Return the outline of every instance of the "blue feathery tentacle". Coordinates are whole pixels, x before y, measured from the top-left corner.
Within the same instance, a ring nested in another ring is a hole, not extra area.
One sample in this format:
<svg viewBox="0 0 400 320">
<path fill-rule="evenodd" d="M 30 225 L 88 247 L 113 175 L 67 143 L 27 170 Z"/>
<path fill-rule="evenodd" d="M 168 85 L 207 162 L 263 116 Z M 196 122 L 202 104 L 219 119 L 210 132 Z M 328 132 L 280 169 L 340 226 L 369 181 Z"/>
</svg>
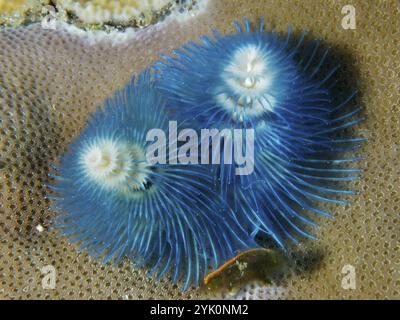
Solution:
<svg viewBox="0 0 400 320">
<path fill-rule="evenodd" d="M 265 31 L 262 18 L 259 27 L 252 30 L 249 20 L 245 18 L 243 24 L 234 21 L 236 32 L 223 36 L 217 31 L 213 31 L 213 37 L 202 36 L 198 42 L 190 42 L 175 50 L 173 56 L 164 55 L 154 66 L 157 89 L 166 97 L 172 118 L 199 131 L 205 128 L 254 130 L 254 172 L 247 176 L 238 176 L 235 172 L 236 164 L 225 164 L 221 154 L 221 164 L 214 167 L 215 184 L 220 193 L 232 209 L 235 219 L 244 226 L 250 235 L 267 234 L 284 248 L 288 239 L 296 243 L 302 238 L 316 238 L 308 229 L 316 227 L 311 214 L 326 216 L 331 214 L 319 208 L 317 203 L 347 204 L 337 196 L 357 194 L 353 191 L 344 189 L 336 183 L 356 180 L 361 170 L 344 167 L 351 162 L 360 161 L 361 157 L 338 158 L 338 154 L 356 150 L 365 138 L 342 136 L 346 129 L 354 127 L 363 120 L 359 117 L 360 107 L 348 108 L 355 96 L 354 92 L 336 105 L 332 89 L 335 84 L 333 77 L 341 66 L 337 65 L 327 71 L 323 71 L 330 49 L 324 50 L 319 40 L 306 44 L 304 31 L 296 40 L 289 26 L 286 38 L 273 31 Z M 246 152 L 244 147 L 240 150 L 232 150 L 232 156 Z"/>
<path fill-rule="evenodd" d="M 80 250 L 87 250 L 92 256 L 102 259 L 104 263 L 113 260 L 116 264 L 124 257 L 129 257 L 138 266 L 147 265 L 150 274 L 155 274 L 158 279 L 171 272 L 173 281 L 181 281 L 184 291 L 191 285 L 198 285 L 200 280 L 209 270 L 210 263 L 215 268 L 241 251 L 258 245 L 235 220 L 228 209 L 221 209 L 218 196 L 211 191 L 213 179 L 207 166 L 195 165 L 149 163 L 143 154 L 149 144 L 145 137 L 149 130 L 157 128 L 168 132 L 168 122 L 164 112 L 164 101 L 154 89 L 149 71 L 145 71 L 137 79 L 133 79 L 125 88 L 108 99 L 101 110 L 96 111 L 79 137 L 72 143 L 56 168 L 54 183 L 50 187 L 53 191 L 54 207 L 58 212 L 56 224 L 71 241 L 78 244 Z"/>
</svg>

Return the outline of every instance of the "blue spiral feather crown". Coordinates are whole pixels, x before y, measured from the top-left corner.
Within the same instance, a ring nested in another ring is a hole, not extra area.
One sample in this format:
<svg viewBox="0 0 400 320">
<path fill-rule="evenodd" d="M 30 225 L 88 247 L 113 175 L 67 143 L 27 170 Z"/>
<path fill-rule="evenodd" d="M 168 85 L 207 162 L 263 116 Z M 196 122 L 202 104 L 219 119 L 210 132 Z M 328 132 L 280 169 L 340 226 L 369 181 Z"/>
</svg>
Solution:
<svg viewBox="0 0 400 320">
<path fill-rule="evenodd" d="M 346 164 L 360 160 L 360 157 L 348 157 L 344 154 L 359 147 L 364 138 L 340 136 L 343 131 L 359 123 L 363 119 L 357 118 L 361 108 L 349 108 L 349 102 L 354 98 L 355 92 L 338 104 L 334 104 L 332 89 L 334 85 L 332 79 L 339 66 L 323 71 L 329 50 L 322 50 L 319 41 L 305 44 L 305 32 L 295 39 L 290 28 L 285 38 L 273 31 L 265 31 L 263 19 L 254 31 L 248 20 L 244 18 L 244 23 L 235 22 L 236 33 L 223 36 L 216 30 L 213 37 L 203 36 L 199 42 L 190 42 L 175 50 L 173 56 L 163 55 L 154 68 L 157 78 L 156 87 L 167 99 L 170 112 L 177 121 L 191 126 L 199 130 L 205 128 L 254 130 L 254 171 L 251 175 L 239 176 L 235 174 L 235 164 L 227 165 L 222 162 L 214 168 L 215 185 L 224 199 L 228 201 L 238 221 L 245 225 L 250 234 L 271 237 L 283 248 L 287 248 L 287 239 L 297 244 L 301 238 L 315 238 L 311 231 L 316 225 L 312 215 L 330 216 L 330 213 L 319 208 L 318 203 L 322 202 L 344 204 L 348 202 L 336 197 L 356 193 L 342 188 L 341 182 L 357 179 L 361 169 L 346 168 Z M 232 150 L 232 156 L 246 151 L 244 146 L 241 150 Z"/>
<path fill-rule="evenodd" d="M 124 257 L 128 257 L 138 266 L 146 265 L 150 273 L 160 278 L 170 272 L 174 282 L 182 281 L 184 291 L 192 284 L 198 285 L 207 272 L 236 255 L 238 251 L 257 246 L 218 201 L 219 197 L 211 192 L 212 178 L 207 167 L 200 165 L 189 165 L 149 164 L 145 155 L 145 151 L 149 143 L 146 139 L 147 131 L 157 128 L 167 131 L 168 123 L 163 111 L 164 101 L 154 90 L 150 75 L 147 70 L 106 101 L 104 107 L 93 114 L 87 126 L 65 154 L 56 168 L 55 181 L 51 188 L 54 192 L 54 207 L 59 213 L 55 223 L 71 241 L 79 244 L 80 249 L 87 249 L 91 255 L 102 259 L 104 263 L 112 260 L 117 263 Z"/>
</svg>

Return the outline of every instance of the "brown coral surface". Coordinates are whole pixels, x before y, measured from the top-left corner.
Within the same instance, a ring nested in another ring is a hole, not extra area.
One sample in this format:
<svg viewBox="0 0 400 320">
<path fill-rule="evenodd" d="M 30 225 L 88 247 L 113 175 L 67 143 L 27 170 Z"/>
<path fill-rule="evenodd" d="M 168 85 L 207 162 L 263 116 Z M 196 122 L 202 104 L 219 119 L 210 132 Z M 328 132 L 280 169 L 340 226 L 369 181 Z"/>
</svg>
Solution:
<svg viewBox="0 0 400 320">
<path fill-rule="evenodd" d="M 345 83 L 359 91 L 358 103 L 364 108 L 366 120 L 357 130 L 369 139 L 361 151 L 366 158 L 362 165 L 365 169 L 364 176 L 352 186 L 361 192 L 350 205 L 332 208 L 335 218 L 322 221 L 318 234 L 319 240 L 305 245 L 295 255 L 294 274 L 283 281 L 284 298 L 399 298 L 400 283 L 399 272 L 400 151 L 399 10 L 398 1 L 351 1 L 356 9 L 357 26 L 355 30 L 344 30 L 341 25 L 342 16 L 341 9 L 348 1 L 228 0 L 210 0 L 205 12 L 188 19 L 170 20 L 138 31 L 117 43 L 59 29 L 53 30 L 43 29 L 39 23 L 17 28 L 2 28 L 0 32 L 0 298 L 164 298 L 168 299 L 205 297 L 204 291 L 192 289 L 184 294 L 166 278 L 157 283 L 146 277 L 144 270 L 133 270 L 128 261 L 118 266 L 102 265 L 71 245 L 51 228 L 50 220 L 54 213 L 48 209 L 50 203 L 46 198 L 49 167 L 65 150 L 67 146 L 83 127 L 89 115 L 104 99 L 121 86 L 134 74 L 156 60 L 160 52 L 167 52 L 216 28 L 225 33 L 233 30 L 231 22 L 244 16 L 255 22 L 261 15 L 278 30 L 284 32 L 289 24 L 298 32 L 304 29 L 310 30 L 309 37 L 323 39 L 343 66 L 342 76 Z M 354 265 L 356 273 L 356 288 L 349 290 L 342 289 L 342 268 L 346 265 Z M 54 265 L 56 272 L 56 285 L 54 289 L 46 289 L 42 287 L 43 266 Z"/>
</svg>

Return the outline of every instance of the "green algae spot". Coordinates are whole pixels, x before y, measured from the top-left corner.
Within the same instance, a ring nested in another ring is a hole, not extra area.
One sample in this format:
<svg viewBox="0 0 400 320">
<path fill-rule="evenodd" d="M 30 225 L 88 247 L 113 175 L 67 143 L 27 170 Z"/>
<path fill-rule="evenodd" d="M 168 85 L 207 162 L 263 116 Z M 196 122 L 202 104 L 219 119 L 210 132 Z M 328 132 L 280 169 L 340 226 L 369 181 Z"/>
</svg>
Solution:
<svg viewBox="0 0 400 320">
<path fill-rule="evenodd" d="M 41 12 L 43 8 L 50 3 L 50 1 L 42 0 L 0 0 L 0 25 L 15 26 L 32 22 L 37 21 L 37 17 L 41 16 Z"/>
</svg>

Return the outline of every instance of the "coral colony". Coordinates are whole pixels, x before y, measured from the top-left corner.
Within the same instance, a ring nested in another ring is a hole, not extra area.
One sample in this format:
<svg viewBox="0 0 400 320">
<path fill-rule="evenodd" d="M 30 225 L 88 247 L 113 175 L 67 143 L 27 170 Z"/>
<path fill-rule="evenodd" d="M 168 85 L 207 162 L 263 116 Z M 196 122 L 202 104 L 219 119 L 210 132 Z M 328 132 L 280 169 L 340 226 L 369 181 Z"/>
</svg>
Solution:
<svg viewBox="0 0 400 320">
<path fill-rule="evenodd" d="M 106 101 L 104 108 L 94 113 L 87 126 L 62 158 L 54 176 L 54 207 L 59 213 L 56 221 L 63 234 L 105 262 L 128 257 L 139 266 L 144 265 L 159 278 L 169 273 L 174 282 L 181 281 L 184 291 L 191 285 L 197 286 L 202 278 L 242 252 L 260 247 L 262 238 L 272 239 L 284 250 L 304 238 L 315 238 L 310 229 L 317 226 L 311 215 L 330 216 L 329 212 L 318 208 L 318 202 L 347 203 L 335 196 L 355 193 L 337 186 L 338 182 L 350 181 L 358 178 L 359 169 L 345 168 L 346 163 L 357 161 L 358 157 L 339 157 L 339 153 L 356 148 L 363 139 L 338 137 L 339 133 L 361 121 L 355 117 L 360 109 L 347 110 L 353 95 L 334 106 L 331 90 L 333 75 L 337 68 L 324 72 L 322 67 L 327 55 L 325 51 L 319 59 L 319 44 L 315 42 L 302 51 L 304 35 L 293 40 L 290 28 L 286 37 L 264 29 L 263 20 L 254 32 L 246 18 L 243 26 L 235 22 L 237 32 L 223 37 L 217 31 L 212 38 L 204 37 L 198 42 L 190 42 L 155 64 L 151 72 L 147 70 Z"/>
</svg>

